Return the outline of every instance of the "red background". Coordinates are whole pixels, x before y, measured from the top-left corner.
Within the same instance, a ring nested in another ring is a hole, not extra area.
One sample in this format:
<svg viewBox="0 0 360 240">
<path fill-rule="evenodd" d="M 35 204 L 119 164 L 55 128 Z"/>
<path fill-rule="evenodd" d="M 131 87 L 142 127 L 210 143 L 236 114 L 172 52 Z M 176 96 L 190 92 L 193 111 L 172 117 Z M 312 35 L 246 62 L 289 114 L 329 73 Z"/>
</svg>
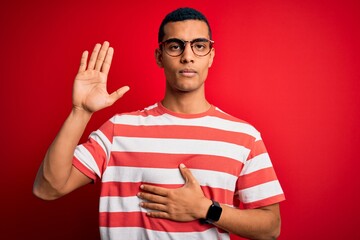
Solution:
<svg viewBox="0 0 360 240">
<path fill-rule="evenodd" d="M 252 123 L 261 131 L 287 198 L 281 205 L 282 217 L 282 233 L 280 239 L 360 239 L 359 224 L 359 157 L 358 151 L 360 143 L 359 110 L 360 1 L 334 1 L 307 0 L 291 1 L 184 1 L 133 1 L 27 1 L 1 1 L 0 10 L 1 38 L 0 79 L 2 177 L 2 230 L 0 234 L 1 239 L 98 239 L 98 185 L 85 187 L 57 201 L 47 202 L 37 199 L 32 194 L 32 185 L 38 167 L 47 149 L 70 110 L 72 82 L 76 73 L 82 50 L 91 50 L 96 42 L 110 41 L 115 50 L 115 56 L 109 78 L 109 92 L 125 84 L 131 86 L 131 91 L 114 106 L 95 115 L 88 128 L 83 139 L 115 113 L 140 109 L 154 103 L 162 98 L 164 91 L 163 71 L 156 66 L 153 55 L 157 42 L 157 32 L 159 24 L 166 13 L 180 6 L 196 7 L 207 16 L 213 29 L 216 51 L 216 58 L 207 80 L 207 96 L 210 101 L 225 111 Z"/>
</svg>

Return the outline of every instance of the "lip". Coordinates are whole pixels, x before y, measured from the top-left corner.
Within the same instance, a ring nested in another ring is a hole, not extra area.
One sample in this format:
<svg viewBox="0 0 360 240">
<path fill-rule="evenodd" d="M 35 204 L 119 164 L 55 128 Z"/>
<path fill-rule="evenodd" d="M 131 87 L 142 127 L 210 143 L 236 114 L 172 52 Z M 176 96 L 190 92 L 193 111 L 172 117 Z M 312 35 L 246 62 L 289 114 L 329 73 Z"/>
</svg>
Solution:
<svg viewBox="0 0 360 240">
<path fill-rule="evenodd" d="M 180 74 L 187 77 L 192 77 L 196 75 L 197 73 L 195 70 L 191 69 L 183 69 L 179 71 Z"/>
</svg>

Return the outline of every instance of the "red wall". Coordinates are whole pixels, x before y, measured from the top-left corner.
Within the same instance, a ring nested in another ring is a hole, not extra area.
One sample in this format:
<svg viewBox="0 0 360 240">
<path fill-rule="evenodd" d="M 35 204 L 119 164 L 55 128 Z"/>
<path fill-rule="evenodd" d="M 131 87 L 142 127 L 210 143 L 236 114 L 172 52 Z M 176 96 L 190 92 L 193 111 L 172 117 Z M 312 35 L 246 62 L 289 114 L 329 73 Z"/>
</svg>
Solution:
<svg viewBox="0 0 360 240">
<path fill-rule="evenodd" d="M 0 2 L 1 47 L 0 68 L 1 140 L 3 189 L 1 218 L 5 229 L 0 232 L 1 239 L 98 239 L 97 214 L 99 186 L 87 186 L 55 202 L 44 202 L 32 196 L 32 185 L 38 167 L 48 147 L 71 108 L 71 89 L 82 51 L 93 47 L 94 43 L 109 40 L 116 52 L 109 78 L 110 91 L 126 84 L 131 86 L 131 91 L 114 106 L 95 115 L 87 130 L 86 135 L 115 113 L 140 109 L 161 100 L 164 90 L 163 71 L 156 66 L 153 55 L 156 46 L 158 26 L 166 13 L 180 6 L 189 6 L 197 8 L 206 14 L 212 26 L 216 50 L 216 57 L 207 82 L 207 97 L 218 107 L 253 124 L 261 131 L 288 200 L 281 204 L 283 226 L 280 239 L 302 240 L 307 239 L 360 239 L 358 227 L 360 211 L 357 205 L 360 199 L 359 162 L 360 129 L 359 125 L 360 57 L 360 2 L 356 0 L 334 1 L 307 0 L 285 1 L 184 1 L 57 1 L 5 1 Z"/>
</svg>

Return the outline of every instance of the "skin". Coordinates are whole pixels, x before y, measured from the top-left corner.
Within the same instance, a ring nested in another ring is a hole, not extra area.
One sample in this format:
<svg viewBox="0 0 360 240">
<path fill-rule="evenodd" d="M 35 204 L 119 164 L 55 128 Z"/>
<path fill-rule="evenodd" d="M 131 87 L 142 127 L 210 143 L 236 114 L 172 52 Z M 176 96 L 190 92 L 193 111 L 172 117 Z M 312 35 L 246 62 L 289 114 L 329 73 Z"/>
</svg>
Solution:
<svg viewBox="0 0 360 240">
<path fill-rule="evenodd" d="M 102 44 L 96 44 L 89 60 L 87 50 L 82 55 L 78 73 L 75 78 L 73 89 L 73 106 L 68 116 L 53 142 L 50 146 L 39 169 L 34 183 L 33 192 L 37 197 L 47 200 L 53 200 L 65 195 L 78 188 L 91 182 L 92 180 L 75 168 L 72 164 L 73 153 L 93 113 L 110 106 L 119 99 L 128 91 L 129 87 L 125 86 L 110 94 L 106 91 L 107 77 L 111 66 L 114 50 L 107 41 Z M 198 57 L 194 55 L 188 43 L 183 53 L 178 57 L 172 57 L 158 49 L 154 52 L 158 66 L 164 68 L 166 83 L 165 97 L 162 102 L 164 106 L 175 112 L 191 114 L 204 112 L 209 109 L 210 105 L 205 97 L 205 81 L 215 55 L 215 48 L 206 57 Z M 150 202 L 142 202 L 140 206 L 153 210 L 148 216 L 154 218 L 163 218 L 182 222 L 205 218 L 208 209 L 211 204 L 211 200 L 205 197 L 199 184 L 188 168 L 181 164 L 179 170 L 185 180 L 185 185 L 177 189 L 167 189 L 143 184 L 139 190 L 138 197 Z M 274 239 L 280 234 L 280 213 L 278 203 L 270 206 L 249 210 L 242 210 L 222 205 L 223 210 L 220 220 L 214 224 L 218 227 L 240 236 L 252 239 Z M 203 37 L 209 38 L 207 26 L 204 22 L 196 20 L 189 20 L 165 24 L 165 39 L 176 38 L 187 40 Z"/>
<path fill-rule="evenodd" d="M 155 52 L 155 56 L 158 66 L 164 68 L 164 71 L 166 79 L 166 87 L 165 96 L 163 101 L 163 105 L 174 112 L 187 113 L 200 113 L 206 111 L 210 106 L 205 97 L 205 81 L 208 74 L 208 70 L 212 65 L 215 54 L 215 49 L 213 48 L 208 56 L 200 57 L 195 56 L 191 49 L 190 44 L 186 44 L 183 54 L 178 57 L 172 57 L 158 49 Z M 171 22 L 165 25 L 164 28 L 165 35 L 163 40 L 174 38 L 178 38 L 184 40 L 192 40 L 196 38 L 209 38 L 208 29 L 206 23 L 196 20 L 185 20 L 187 21 L 175 22 Z"/>
<path fill-rule="evenodd" d="M 211 53 L 204 57 L 198 57 L 194 55 L 188 43 L 183 54 L 178 57 L 172 57 L 163 52 L 158 48 L 155 53 L 156 61 L 159 66 L 164 68 L 166 79 L 166 89 L 165 98 L 163 101 L 164 106 L 173 111 L 183 113 L 196 113 L 205 112 L 210 106 L 205 97 L 205 82 L 209 69 L 213 62 L 215 54 L 215 49 L 212 49 Z M 187 168 L 182 163 L 179 168 L 185 180 L 185 185 L 177 189 L 169 189 L 148 185 L 142 185 L 138 195 L 141 199 L 148 200 L 141 203 L 141 206 L 154 211 L 148 213 L 149 217 L 169 219 L 176 221 L 190 221 L 205 218 L 212 201 L 205 197 L 198 182 Z M 250 210 L 242 210 L 222 205 L 223 211 L 220 220 L 215 223 L 216 226 L 234 234 L 251 239 L 275 239 L 279 236 L 280 230 L 280 213 L 278 204 Z M 202 37 L 209 38 L 207 26 L 205 22 L 194 20 L 186 20 L 188 21 L 175 22 L 166 24 L 164 29 L 165 33 L 164 40 L 171 38 L 178 38 L 184 40 L 191 40 Z M 186 75 L 182 74 L 182 69 L 194 69 L 194 74 Z"/>
<path fill-rule="evenodd" d="M 72 165 L 72 160 L 75 148 L 78 144 L 81 137 L 93 113 L 102 109 L 110 106 L 128 91 L 129 87 L 125 86 L 110 94 L 106 91 L 108 73 L 111 65 L 114 49 L 110 47 L 108 41 L 101 44 L 96 44 L 87 65 L 88 52 L 84 51 L 81 58 L 79 70 L 75 78 L 73 89 L 73 106 L 68 116 L 53 142 L 50 146 L 40 167 L 36 176 L 33 188 L 33 193 L 38 197 L 45 200 L 53 200 L 65 195 L 74 190 L 93 181 Z"/>
</svg>

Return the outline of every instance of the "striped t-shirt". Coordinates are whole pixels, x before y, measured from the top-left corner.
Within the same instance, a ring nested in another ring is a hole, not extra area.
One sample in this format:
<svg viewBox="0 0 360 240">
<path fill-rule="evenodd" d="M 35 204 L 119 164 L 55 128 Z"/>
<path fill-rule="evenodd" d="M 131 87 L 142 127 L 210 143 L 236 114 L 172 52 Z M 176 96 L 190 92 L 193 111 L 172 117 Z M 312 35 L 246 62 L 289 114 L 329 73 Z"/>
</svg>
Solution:
<svg viewBox="0 0 360 240">
<path fill-rule="evenodd" d="M 140 185 L 144 183 L 169 188 L 178 188 L 185 184 L 178 167 L 180 163 L 184 163 L 199 182 L 206 197 L 227 205 L 239 208 L 255 208 L 280 202 L 284 199 L 284 195 L 259 132 L 251 125 L 227 114 L 213 106 L 207 112 L 200 114 L 181 114 L 172 112 L 165 108 L 160 102 L 141 111 L 116 115 L 91 134 L 87 142 L 77 147 L 74 154 L 73 165 L 94 181 L 101 180 L 102 184 L 100 200 L 99 215 L 100 233 L 103 239 L 229 239 L 229 234 L 210 224 L 201 224 L 197 221 L 185 222 L 177 222 L 165 219 L 149 218 L 146 214 L 146 210 L 139 206 L 140 200 L 137 196 Z"/>
</svg>

